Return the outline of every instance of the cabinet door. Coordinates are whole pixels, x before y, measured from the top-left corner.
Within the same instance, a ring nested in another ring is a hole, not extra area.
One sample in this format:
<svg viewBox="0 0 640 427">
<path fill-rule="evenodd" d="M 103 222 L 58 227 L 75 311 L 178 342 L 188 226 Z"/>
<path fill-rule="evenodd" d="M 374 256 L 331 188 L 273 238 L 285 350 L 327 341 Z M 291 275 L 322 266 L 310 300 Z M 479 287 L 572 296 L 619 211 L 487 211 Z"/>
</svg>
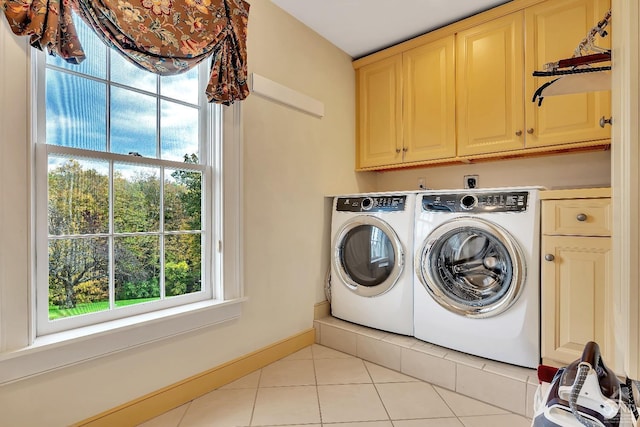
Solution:
<svg viewBox="0 0 640 427">
<path fill-rule="evenodd" d="M 523 61 L 523 12 L 518 12 L 491 21 L 457 34 L 457 78 L 456 83 L 458 155 L 468 155 L 499 152 L 524 148 Z"/>
<path fill-rule="evenodd" d="M 533 93 L 544 83 L 557 77 L 533 77 L 531 73 L 545 69 L 544 64 L 572 57 L 576 48 L 593 26 L 603 19 L 605 13 L 610 7 L 610 0 L 557 0 L 545 2 L 527 9 L 525 13 L 526 31 L 527 36 L 525 62 L 526 125 L 527 131 L 526 147 L 540 147 L 572 142 L 606 139 L 610 138 L 610 125 L 603 128 L 599 126 L 599 119 L 603 116 L 609 118 L 611 114 L 610 91 L 589 92 L 558 96 L 545 97 L 541 106 L 532 101 Z M 610 46 L 611 35 L 604 38 L 596 37 L 596 45 L 606 48 Z"/>
<path fill-rule="evenodd" d="M 404 162 L 411 162 L 454 157 L 456 153 L 455 128 L 455 82 L 454 35 L 408 51 L 403 54 L 403 138 Z"/>
<path fill-rule="evenodd" d="M 611 296 L 611 239 L 607 237 L 573 237 L 543 236 L 542 241 L 543 258 L 541 267 L 542 289 L 542 351 L 543 363 L 547 363 L 549 359 L 567 365 L 580 357 L 587 341 L 594 341 L 598 343 L 605 360 L 611 359 L 611 342 L 613 332 L 608 325 L 609 316 L 607 311 L 613 302 Z M 550 254 L 554 260 L 547 260 Z"/>
<path fill-rule="evenodd" d="M 360 68 L 357 72 L 357 148 L 357 168 L 363 168 L 400 163 L 402 158 L 401 125 L 402 55 L 397 55 Z"/>
</svg>

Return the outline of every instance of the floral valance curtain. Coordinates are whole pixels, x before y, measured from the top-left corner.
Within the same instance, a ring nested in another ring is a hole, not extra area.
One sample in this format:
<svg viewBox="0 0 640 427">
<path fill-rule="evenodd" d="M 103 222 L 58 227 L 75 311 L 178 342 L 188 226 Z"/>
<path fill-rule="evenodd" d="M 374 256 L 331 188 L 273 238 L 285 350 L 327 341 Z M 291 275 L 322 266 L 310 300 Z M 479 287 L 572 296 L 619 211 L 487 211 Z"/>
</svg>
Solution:
<svg viewBox="0 0 640 427">
<path fill-rule="evenodd" d="M 228 104 L 248 97 L 246 44 L 249 4 L 242 0 L 0 0 L 0 10 L 3 10 L 12 30 L 16 34 L 30 37 L 31 45 L 41 50 L 45 49 L 71 63 L 80 63 L 85 57 L 71 17 L 71 9 L 88 23 L 103 41 L 140 67 L 159 75 L 174 75 L 188 70 L 212 55 L 212 67 L 206 93 L 210 102 Z"/>
</svg>

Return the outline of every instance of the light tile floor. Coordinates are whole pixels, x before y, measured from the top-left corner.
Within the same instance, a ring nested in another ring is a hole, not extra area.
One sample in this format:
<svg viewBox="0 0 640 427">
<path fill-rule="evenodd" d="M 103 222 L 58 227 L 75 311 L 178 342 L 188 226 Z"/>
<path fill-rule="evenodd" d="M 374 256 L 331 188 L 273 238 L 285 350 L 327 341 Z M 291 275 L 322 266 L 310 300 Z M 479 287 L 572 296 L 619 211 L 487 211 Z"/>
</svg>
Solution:
<svg viewBox="0 0 640 427">
<path fill-rule="evenodd" d="M 531 422 L 526 418 L 338 351 L 320 345 L 314 344 L 272 364 L 145 423 L 143 427 L 193 427 L 197 426 L 218 427 L 277 426 L 302 427 L 529 427 Z"/>
</svg>

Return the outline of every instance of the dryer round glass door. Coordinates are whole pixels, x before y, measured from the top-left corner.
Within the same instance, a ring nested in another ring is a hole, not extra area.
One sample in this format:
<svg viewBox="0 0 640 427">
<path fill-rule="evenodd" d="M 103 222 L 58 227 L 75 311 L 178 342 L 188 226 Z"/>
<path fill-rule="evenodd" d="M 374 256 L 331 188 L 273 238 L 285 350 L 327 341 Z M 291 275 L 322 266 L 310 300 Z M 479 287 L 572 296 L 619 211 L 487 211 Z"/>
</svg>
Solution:
<svg viewBox="0 0 640 427">
<path fill-rule="evenodd" d="M 423 245 L 416 268 L 418 277 L 431 296 L 443 307 L 455 313 L 469 317 L 488 317 L 498 315 L 510 307 L 518 298 L 524 285 L 525 273 L 524 258 L 518 244 L 505 230 L 493 223 L 477 218 L 463 218 L 454 219 L 441 225 L 430 234 Z"/>
<path fill-rule="evenodd" d="M 385 222 L 377 217 L 363 215 L 357 217 L 343 225 L 336 235 L 333 247 L 332 262 L 341 282 L 358 295 L 371 297 L 383 294 L 392 288 L 398 279 L 404 267 L 404 249 L 395 231 Z"/>
</svg>

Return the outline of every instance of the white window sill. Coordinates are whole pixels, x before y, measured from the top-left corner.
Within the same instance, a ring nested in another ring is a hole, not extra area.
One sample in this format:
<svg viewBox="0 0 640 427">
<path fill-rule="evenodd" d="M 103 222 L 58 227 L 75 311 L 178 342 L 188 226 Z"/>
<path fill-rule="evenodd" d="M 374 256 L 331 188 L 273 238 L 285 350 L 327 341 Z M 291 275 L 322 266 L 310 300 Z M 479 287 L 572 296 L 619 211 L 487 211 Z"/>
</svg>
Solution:
<svg viewBox="0 0 640 427">
<path fill-rule="evenodd" d="M 0 384 L 8 383 L 63 367 L 93 359 L 102 356 L 205 327 L 234 319 L 240 317 L 242 304 L 248 298 L 244 297 L 226 301 L 206 301 L 140 315 L 45 336 L 37 338 L 31 346 L 16 351 L 0 354 Z"/>
</svg>

